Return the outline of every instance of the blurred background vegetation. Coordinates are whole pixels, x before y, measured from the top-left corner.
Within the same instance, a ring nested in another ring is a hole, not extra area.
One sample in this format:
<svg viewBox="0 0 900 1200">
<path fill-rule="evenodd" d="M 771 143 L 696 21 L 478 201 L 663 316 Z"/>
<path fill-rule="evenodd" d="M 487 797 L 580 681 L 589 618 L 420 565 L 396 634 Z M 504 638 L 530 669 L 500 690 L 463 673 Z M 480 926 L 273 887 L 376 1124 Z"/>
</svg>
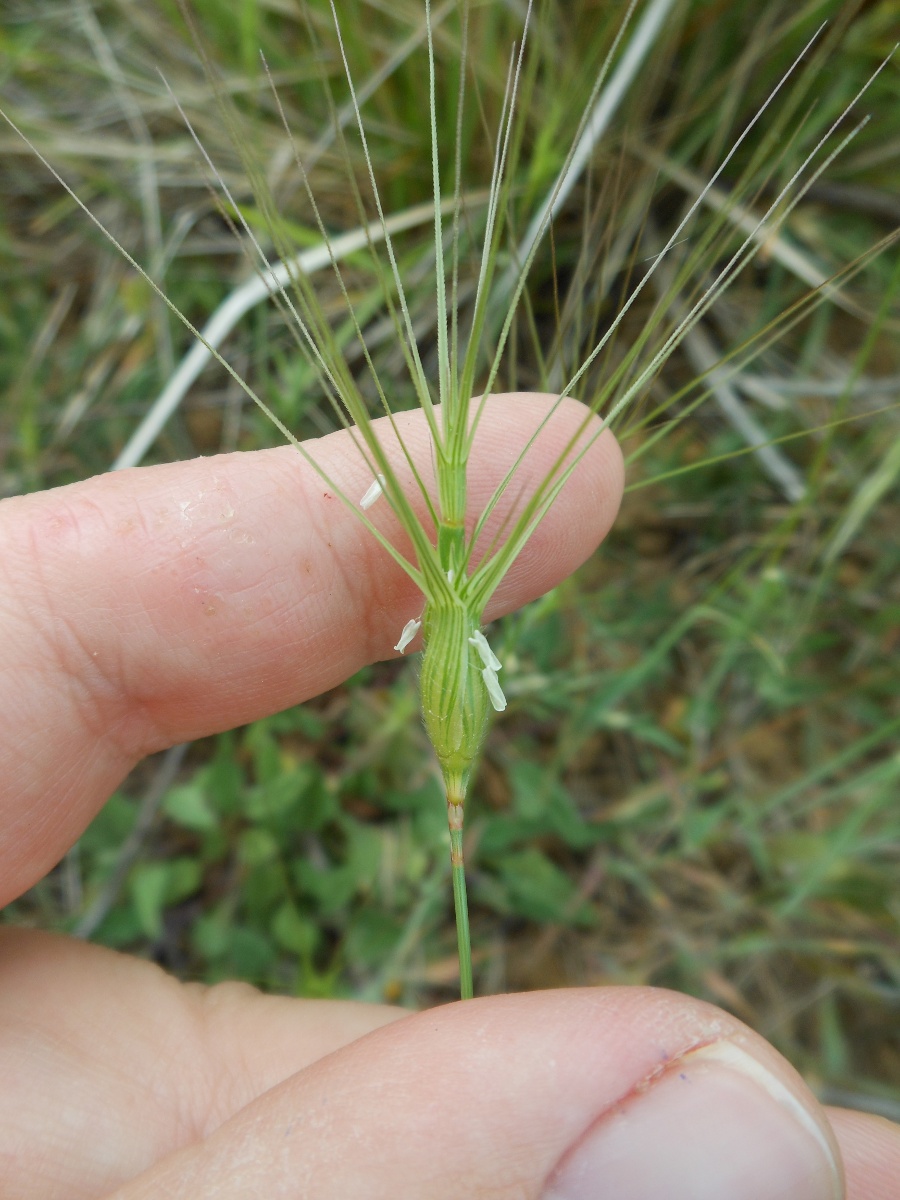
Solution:
<svg viewBox="0 0 900 1200">
<path fill-rule="evenodd" d="M 617 428 L 629 461 L 629 489 L 617 527 L 600 553 L 575 577 L 493 633 L 511 706 L 493 728 L 466 823 L 477 991 L 643 982 L 686 990 L 727 1007 L 775 1042 L 826 1097 L 900 1116 L 900 696 L 900 413 L 900 260 L 896 246 L 869 252 L 900 224 L 900 60 L 893 60 L 853 112 L 872 119 L 819 180 Z M 412 667 L 377 663 L 320 700 L 141 764 L 56 871 L 6 911 L 5 920 L 74 932 L 154 959 L 183 977 L 211 981 L 234 976 L 296 995 L 365 997 L 423 1006 L 452 998 L 458 985 L 444 807 L 418 715 Z M 687 247 L 720 230 L 700 264 L 686 257 L 665 303 L 675 308 L 713 277 L 740 205 L 760 212 L 891 49 L 900 24 L 898 2 L 685 0 L 674 7 L 537 262 L 499 389 L 552 387 L 580 361 L 712 171 L 822 20 L 829 21 L 801 71 L 723 174 L 720 213 L 706 205 Z M 202 324 L 251 271 L 210 193 L 205 168 L 171 96 L 176 95 L 252 225 L 257 210 L 175 0 L 6 0 L 0 33 L 0 90 L 6 111 L 194 321 Z M 190 345 L 185 333 L 10 129 L 1 128 L 0 495 L 45 488 L 108 469 Z M 291 0 L 191 0 L 197 22 L 299 248 L 319 240 L 257 52 L 263 50 L 329 230 L 358 226 L 347 170 L 365 184 L 358 143 L 335 140 L 323 74 L 343 120 L 347 91 L 326 2 Z M 386 212 L 401 213 L 431 198 L 422 0 L 339 0 L 339 16 L 356 87 L 379 82 L 363 108 Z M 509 205 L 513 243 L 553 180 L 626 5 L 600 0 L 550 0 L 538 6 Z M 474 0 L 463 143 L 467 235 L 477 244 L 510 47 L 521 35 L 523 3 Z M 255 307 L 228 337 L 224 351 L 299 436 L 315 436 L 333 423 L 274 309 Z M 147 455 L 146 462 L 277 444 L 279 437 L 218 367 L 205 370 Z M 363 256 L 347 263 L 348 283 L 382 381 L 401 406 L 413 400 L 372 267 Z M 434 359 L 433 245 L 427 224 L 397 242 L 424 355 Z M 451 180 L 460 28 L 453 3 L 435 5 L 441 133 Z M 660 296 L 648 286 L 615 343 L 576 392 L 588 400 L 651 315 Z M 323 272 L 320 295 L 353 364 L 363 361 L 332 278 Z M 857 264 L 841 291 L 803 307 L 812 282 Z"/>
</svg>

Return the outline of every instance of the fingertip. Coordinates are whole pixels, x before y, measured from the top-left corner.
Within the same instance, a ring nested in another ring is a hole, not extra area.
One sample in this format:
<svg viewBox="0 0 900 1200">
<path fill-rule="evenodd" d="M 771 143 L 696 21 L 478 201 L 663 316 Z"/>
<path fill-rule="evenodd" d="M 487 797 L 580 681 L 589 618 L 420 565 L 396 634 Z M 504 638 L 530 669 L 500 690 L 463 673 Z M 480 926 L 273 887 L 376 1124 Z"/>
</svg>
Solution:
<svg viewBox="0 0 900 1200">
<path fill-rule="evenodd" d="M 400 1019 L 321 1060 L 258 1098 L 208 1138 L 167 1161 L 123 1193 L 129 1200 L 149 1196 L 277 1194 L 284 1181 L 302 1178 L 307 1192 L 324 1200 L 365 1194 L 369 1200 L 411 1195 L 447 1200 L 466 1195 L 553 1200 L 588 1200 L 627 1195 L 633 1200 L 744 1200 L 838 1200 L 841 1182 L 817 1132 L 822 1114 L 789 1067 L 738 1021 L 696 1000 L 650 989 L 581 989 L 498 997 L 460 1003 Z M 317 1136 L 305 1135 L 313 1120 Z"/>
<path fill-rule="evenodd" d="M 847 1200 L 897 1200 L 900 1183 L 900 1123 L 871 1113 L 829 1107 L 827 1113 L 839 1145 L 845 1168 L 847 1185 Z"/>
</svg>

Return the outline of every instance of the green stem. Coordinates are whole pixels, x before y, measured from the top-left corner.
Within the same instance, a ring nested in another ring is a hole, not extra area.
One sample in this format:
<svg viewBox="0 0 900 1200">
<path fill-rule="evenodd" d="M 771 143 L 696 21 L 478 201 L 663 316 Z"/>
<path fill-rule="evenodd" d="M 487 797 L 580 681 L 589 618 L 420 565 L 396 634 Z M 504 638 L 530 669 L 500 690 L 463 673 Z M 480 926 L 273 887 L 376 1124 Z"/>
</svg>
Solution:
<svg viewBox="0 0 900 1200">
<path fill-rule="evenodd" d="M 448 803 L 448 813 L 450 828 L 451 860 L 455 913 L 457 930 L 460 973 L 460 989 L 461 999 L 471 999 L 474 993 L 473 986 L 471 948 L 467 897 L 463 855 L 463 808 L 461 804 Z"/>
</svg>

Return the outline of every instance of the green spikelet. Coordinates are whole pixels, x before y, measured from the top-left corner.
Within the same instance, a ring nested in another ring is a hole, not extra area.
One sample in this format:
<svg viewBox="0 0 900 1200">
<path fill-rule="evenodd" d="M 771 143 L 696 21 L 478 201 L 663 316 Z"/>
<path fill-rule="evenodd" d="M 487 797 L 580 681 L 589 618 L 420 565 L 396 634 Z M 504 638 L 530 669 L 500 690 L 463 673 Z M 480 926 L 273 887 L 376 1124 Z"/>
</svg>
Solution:
<svg viewBox="0 0 900 1200">
<path fill-rule="evenodd" d="M 495 672 L 500 667 L 480 630 L 478 616 L 458 593 L 453 592 L 449 598 L 427 603 L 423 618 L 425 643 L 420 680 L 420 692 L 424 722 L 444 779 L 447 802 L 451 865 L 459 951 L 461 996 L 465 1000 L 473 995 L 472 965 L 463 853 L 464 804 L 471 775 L 486 733 L 492 711 L 506 706 Z"/>
<path fill-rule="evenodd" d="M 490 715 L 493 707 L 484 681 L 482 661 L 476 648 L 470 640 L 479 629 L 463 600 L 426 605 L 423 623 L 425 644 L 420 681 L 421 702 L 426 729 L 435 751 L 445 783 L 448 803 L 461 805 L 465 798 L 471 773 L 487 730 Z"/>
</svg>

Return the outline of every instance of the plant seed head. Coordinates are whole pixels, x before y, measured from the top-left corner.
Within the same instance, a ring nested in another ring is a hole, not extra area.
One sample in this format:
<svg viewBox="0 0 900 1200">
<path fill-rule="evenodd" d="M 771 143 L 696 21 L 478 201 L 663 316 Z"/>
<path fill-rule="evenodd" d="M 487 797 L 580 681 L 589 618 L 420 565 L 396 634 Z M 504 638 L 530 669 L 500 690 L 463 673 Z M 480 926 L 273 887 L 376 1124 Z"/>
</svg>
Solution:
<svg viewBox="0 0 900 1200">
<path fill-rule="evenodd" d="M 439 762 L 450 803 L 461 804 L 466 794 L 469 778 L 487 729 L 493 701 L 481 668 L 481 659 L 472 638 L 478 627 L 477 617 L 460 601 L 447 604 L 427 604 L 424 616 L 425 644 L 420 681 L 420 690 L 425 726 Z"/>
</svg>

